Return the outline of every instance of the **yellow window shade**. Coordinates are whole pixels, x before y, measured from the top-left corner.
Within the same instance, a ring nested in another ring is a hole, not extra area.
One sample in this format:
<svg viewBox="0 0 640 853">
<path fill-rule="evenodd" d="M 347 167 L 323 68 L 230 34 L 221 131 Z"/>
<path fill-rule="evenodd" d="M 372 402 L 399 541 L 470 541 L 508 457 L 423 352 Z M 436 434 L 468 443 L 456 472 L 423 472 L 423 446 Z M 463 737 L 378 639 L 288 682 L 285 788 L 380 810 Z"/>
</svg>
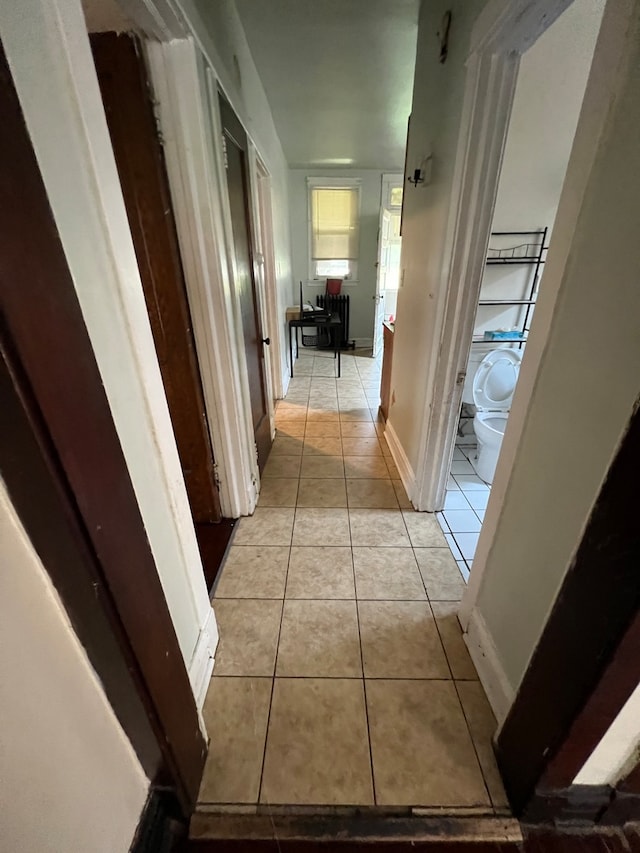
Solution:
<svg viewBox="0 0 640 853">
<path fill-rule="evenodd" d="M 354 260 L 358 259 L 359 243 L 359 190 L 355 188 L 330 188 L 314 187 L 311 191 L 312 225 L 312 260 Z"/>
</svg>

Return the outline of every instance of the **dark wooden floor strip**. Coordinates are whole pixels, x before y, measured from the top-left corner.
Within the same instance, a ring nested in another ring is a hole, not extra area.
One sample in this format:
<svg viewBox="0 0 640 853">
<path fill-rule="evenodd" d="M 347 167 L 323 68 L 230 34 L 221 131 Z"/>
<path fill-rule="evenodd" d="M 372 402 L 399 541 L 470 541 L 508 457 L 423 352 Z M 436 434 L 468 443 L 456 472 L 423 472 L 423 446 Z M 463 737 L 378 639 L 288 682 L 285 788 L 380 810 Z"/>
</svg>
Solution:
<svg viewBox="0 0 640 853">
<path fill-rule="evenodd" d="M 230 542 L 233 531 L 237 521 L 223 517 L 220 522 L 215 524 L 201 523 L 195 523 L 195 529 L 208 591 L 211 591 L 220 571 L 225 554 Z"/>
<path fill-rule="evenodd" d="M 317 853 L 353 853 L 358 850 L 374 848 L 381 853 L 409 853 L 413 851 L 437 851 L 441 853 L 640 853 L 640 826 L 587 828 L 581 827 L 521 827 L 516 820 L 493 818 L 399 818 L 362 815 L 348 818 L 325 816 L 294 817 L 280 816 L 231 816 L 198 814 L 192 819 L 190 840 L 184 843 L 179 853 Z"/>
</svg>

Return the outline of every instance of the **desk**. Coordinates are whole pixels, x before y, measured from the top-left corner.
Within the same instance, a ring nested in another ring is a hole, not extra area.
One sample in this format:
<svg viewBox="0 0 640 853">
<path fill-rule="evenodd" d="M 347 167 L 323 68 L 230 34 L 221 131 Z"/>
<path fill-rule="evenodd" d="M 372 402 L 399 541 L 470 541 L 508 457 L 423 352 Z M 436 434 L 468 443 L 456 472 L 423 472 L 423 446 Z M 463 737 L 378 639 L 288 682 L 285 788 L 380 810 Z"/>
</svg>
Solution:
<svg viewBox="0 0 640 853">
<path fill-rule="evenodd" d="M 333 342 L 334 350 L 334 358 L 337 358 L 338 378 L 341 376 L 341 354 L 340 345 L 342 338 L 342 320 L 338 314 L 332 314 L 329 320 L 321 320 L 310 317 L 289 320 L 289 338 L 290 372 L 291 378 L 293 378 L 293 356 L 292 331 L 296 329 L 296 360 L 298 356 L 298 348 L 297 329 L 302 328 L 308 328 L 325 329 L 329 330 Z"/>
</svg>

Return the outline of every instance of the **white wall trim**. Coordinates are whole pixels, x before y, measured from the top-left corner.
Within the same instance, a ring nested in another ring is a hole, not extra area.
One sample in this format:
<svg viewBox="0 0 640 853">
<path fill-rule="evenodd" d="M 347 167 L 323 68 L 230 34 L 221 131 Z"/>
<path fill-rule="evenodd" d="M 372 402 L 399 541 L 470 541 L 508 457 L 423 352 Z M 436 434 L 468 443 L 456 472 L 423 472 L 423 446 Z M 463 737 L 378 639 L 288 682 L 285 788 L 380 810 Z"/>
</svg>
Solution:
<svg viewBox="0 0 640 853">
<path fill-rule="evenodd" d="M 506 54 L 512 51 L 521 55 L 538 39 L 571 4 L 574 0 L 490 0 L 479 15 L 472 32 L 470 44 L 470 54 Z"/>
<path fill-rule="evenodd" d="M 219 639 L 219 635 L 215 619 L 214 611 L 211 607 L 207 618 L 200 630 L 199 636 L 188 670 L 189 678 L 195 698 L 198 711 L 202 709 L 215 663 L 215 654 Z"/>
<path fill-rule="evenodd" d="M 238 93 L 221 79 L 217 69 L 223 66 L 209 39 L 202 39 L 204 27 L 197 11 L 189 0 L 119 0 L 127 15 L 141 32 L 160 41 L 189 37 L 193 39 L 207 66 L 215 84 L 221 87 L 244 127 L 250 144 L 250 162 L 253 209 L 262 211 L 262 199 L 254 171 L 254 161 L 258 163 L 258 175 L 261 181 L 265 177 L 269 201 L 264 210 L 265 219 L 263 225 L 266 235 L 271 235 L 271 246 L 265 245 L 257 252 L 265 257 L 264 269 L 266 287 L 265 318 L 262 329 L 268 329 L 265 335 L 271 338 L 271 351 L 265 359 L 271 363 L 269 373 L 272 386 L 269 398 L 271 424 L 273 429 L 273 401 L 284 396 L 288 382 L 288 364 L 283 359 L 285 335 L 285 327 L 276 319 L 284 316 L 278 290 L 273 245 L 273 221 L 270 197 L 271 186 L 269 171 L 261 159 L 259 148 L 241 115 Z M 260 244 L 264 236 L 257 231 L 255 237 L 256 244 Z M 214 159 L 217 159 L 220 146 L 216 146 Z M 254 470 L 257 477 L 257 462 Z M 215 124 L 215 114 L 212 118 Z"/>
<path fill-rule="evenodd" d="M 256 151 L 258 209 L 259 215 L 260 248 L 263 259 L 263 267 L 266 319 L 264 330 L 271 341 L 270 350 L 271 381 L 273 398 L 281 399 L 285 393 L 283 371 L 286 367 L 286 362 L 283 366 L 283 344 L 281 332 L 283 325 L 282 318 L 285 313 L 278 290 L 275 260 L 271 179 L 268 171 Z"/>
<path fill-rule="evenodd" d="M 171 0 L 118 0 L 118 5 L 126 17 L 135 25 L 136 29 L 148 37 L 163 41 L 184 38 L 187 34 L 187 29 L 184 22 L 172 4 Z"/>
<path fill-rule="evenodd" d="M 388 420 L 385 427 L 384 435 L 387 441 L 393 459 L 397 467 L 406 492 L 410 500 L 414 501 L 414 497 L 416 485 L 415 475 L 408 458 L 391 423 Z"/>
<path fill-rule="evenodd" d="M 164 141 L 165 155 L 175 213 L 209 425 L 218 474 L 222 513 L 229 518 L 253 513 L 257 499 L 255 457 L 255 446 L 248 434 L 246 408 L 243 391 L 248 379 L 239 362 L 235 315 L 229 271 L 220 175 L 214 159 L 213 133 L 208 125 L 207 87 L 200 72 L 195 47 L 191 38 L 167 43 L 148 43 L 147 48 L 152 82 L 156 93 Z"/>
<path fill-rule="evenodd" d="M 220 82 L 204 54 L 200 54 L 199 61 L 204 87 L 207 93 L 209 144 L 213 165 L 217 178 L 217 190 L 216 197 L 219 203 L 226 258 L 226 269 L 229 283 L 230 331 L 234 338 L 236 359 L 239 369 L 237 393 L 244 410 L 244 420 L 239 424 L 243 432 L 243 441 L 249 450 L 247 461 L 250 466 L 252 482 L 252 513 L 256 503 L 260 480 L 257 451 L 253 427 L 252 405 L 249 384 L 242 315 L 239 290 L 236 286 L 237 277 L 235 248 L 229 195 L 226 176 L 226 164 L 222 141 L 223 133 L 220 105 Z M 252 141 L 247 133 L 248 159 L 250 159 Z M 253 186 L 250 182 L 250 194 L 254 192 Z M 253 197 L 249 200 L 253 206 Z M 249 240 L 253 239 L 250 233 Z"/>
<path fill-rule="evenodd" d="M 437 307 L 440 335 L 436 334 L 429 364 L 433 365 L 429 379 L 422 424 L 419 455 L 416 476 L 417 483 L 416 506 L 419 510 L 436 511 L 443 508 L 446 485 L 452 459 L 467 361 L 481 285 L 504 147 L 506 140 L 519 63 L 517 54 L 504 56 L 472 56 L 468 64 L 449 218 L 444 246 L 441 279 L 447 283 Z"/>
<path fill-rule="evenodd" d="M 275 346 L 275 340 L 271 340 L 268 330 L 270 326 L 269 299 L 272 294 L 267 289 L 264 248 L 263 243 L 267 241 L 262 216 L 262 208 L 260 175 L 258 165 L 258 155 L 254 144 L 248 138 L 248 152 L 247 161 L 249 176 L 251 219 L 250 239 L 252 243 L 253 272 L 255 284 L 260 326 L 264 338 L 268 338 Z M 262 348 L 266 403 L 271 436 L 275 436 L 275 422 L 273 376 L 273 351 L 271 345 L 262 344 Z"/>
<path fill-rule="evenodd" d="M 488 631 L 483 618 L 478 609 L 473 609 L 464 639 L 488 699 L 499 725 L 503 722 L 515 697 L 515 692 L 509 683 L 499 658 L 491 636 Z"/>
</svg>

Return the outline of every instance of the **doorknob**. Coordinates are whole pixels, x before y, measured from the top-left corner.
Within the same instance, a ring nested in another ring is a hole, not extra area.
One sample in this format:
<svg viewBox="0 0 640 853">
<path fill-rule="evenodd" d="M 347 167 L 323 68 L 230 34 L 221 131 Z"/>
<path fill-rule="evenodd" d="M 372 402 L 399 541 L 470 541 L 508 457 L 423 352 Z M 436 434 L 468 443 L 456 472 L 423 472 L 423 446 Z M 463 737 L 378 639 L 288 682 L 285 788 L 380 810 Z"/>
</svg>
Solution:
<svg viewBox="0 0 640 853">
<path fill-rule="evenodd" d="M 262 340 L 263 344 L 270 345 L 270 338 L 268 337 L 263 339 Z"/>
</svg>

